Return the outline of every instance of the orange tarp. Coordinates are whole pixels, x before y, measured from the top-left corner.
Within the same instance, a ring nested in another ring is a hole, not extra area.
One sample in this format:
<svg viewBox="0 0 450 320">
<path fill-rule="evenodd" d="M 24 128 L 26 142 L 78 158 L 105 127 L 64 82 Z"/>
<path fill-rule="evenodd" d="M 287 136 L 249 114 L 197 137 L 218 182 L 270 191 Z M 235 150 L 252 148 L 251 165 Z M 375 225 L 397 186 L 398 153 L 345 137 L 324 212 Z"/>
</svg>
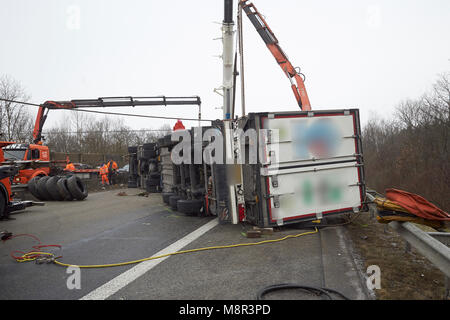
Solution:
<svg viewBox="0 0 450 320">
<path fill-rule="evenodd" d="M 450 214 L 442 210 L 422 197 L 418 195 L 407 192 L 402 190 L 394 189 L 386 189 L 386 198 L 399 205 L 405 209 L 412 214 L 421 217 L 425 219 L 433 220 L 450 221 Z"/>
</svg>

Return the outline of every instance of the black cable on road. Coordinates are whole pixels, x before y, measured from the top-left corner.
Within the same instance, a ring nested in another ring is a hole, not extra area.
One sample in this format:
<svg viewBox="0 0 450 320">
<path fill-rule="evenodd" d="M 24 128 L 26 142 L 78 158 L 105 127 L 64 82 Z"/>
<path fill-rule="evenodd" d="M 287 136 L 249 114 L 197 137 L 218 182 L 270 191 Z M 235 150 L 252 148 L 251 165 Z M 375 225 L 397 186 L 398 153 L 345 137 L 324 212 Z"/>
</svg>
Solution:
<svg viewBox="0 0 450 320">
<path fill-rule="evenodd" d="M 315 294 L 320 296 L 322 295 L 326 296 L 330 300 L 334 300 L 330 293 L 333 293 L 341 297 L 346 300 L 351 300 L 343 294 L 333 289 L 326 288 L 320 287 L 314 287 L 297 284 L 283 283 L 281 284 L 277 284 L 265 287 L 257 293 L 257 300 L 264 300 L 262 297 L 270 292 L 287 289 L 302 289 L 307 291 L 310 293 Z"/>
</svg>

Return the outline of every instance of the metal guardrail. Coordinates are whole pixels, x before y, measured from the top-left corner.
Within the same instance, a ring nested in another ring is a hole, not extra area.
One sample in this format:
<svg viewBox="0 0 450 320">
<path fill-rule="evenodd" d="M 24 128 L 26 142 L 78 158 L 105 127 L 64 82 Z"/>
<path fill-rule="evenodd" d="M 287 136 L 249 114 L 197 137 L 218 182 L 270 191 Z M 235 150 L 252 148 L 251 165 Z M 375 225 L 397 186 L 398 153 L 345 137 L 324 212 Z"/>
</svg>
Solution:
<svg viewBox="0 0 450 320">
<path fill-rule="evenodd" d="M 409 244 L 436 266 L 445 276 L 445 299 L 450 299 L 450 233 L 440 232 L 426 232 L 409 222 L 402 222 L 392 221 L 387 225 L 394 230 Z M 374 196 L 368 193 L 367 192 L 367 197 L 370 201 L 374 201 Z M 371 206 L 371 211 L 377 213 L 377 209 L 376 206 Z"/>
<path fill-rule="evenodd" d="M 450 248 L 446 245 L 429 234 L 420 229 L 413 224 L 408 222 L 401 222 L 393 221 L 388 224 L 393 229 L 413 247 L 430 261 L 448 277 L 450 277 Z M 446 234 L 444 233 L 436 232 L 435 235 L 439 233 L 438 238 Z"/>
</svg>

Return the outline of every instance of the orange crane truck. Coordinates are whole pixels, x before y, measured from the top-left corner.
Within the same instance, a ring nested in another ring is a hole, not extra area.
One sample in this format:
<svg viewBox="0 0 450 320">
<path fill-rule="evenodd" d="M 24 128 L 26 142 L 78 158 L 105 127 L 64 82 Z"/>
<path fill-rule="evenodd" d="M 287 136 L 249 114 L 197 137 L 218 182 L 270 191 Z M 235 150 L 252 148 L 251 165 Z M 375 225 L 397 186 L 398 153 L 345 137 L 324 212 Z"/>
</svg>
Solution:
<svg viewBox="0 0 450 320">
<path fill-rule="evenodd" d="M 13 177 L 18 174 L 21 167 L 29 167 L 29 163 L 22 164 L 19 162 L 8 162 L 10 163 L 5 165 L 4 148 L 15 143 L 12 142 L 0 141 L 0 219 L 8 219 L 10 213 L 14 211 L 22 210 L 28 207 L 35 205 L 43 205 L 43 203 L 30 201 L 16 201 L 13 199 L 14 193 L 12 192 L 11 183 Z"/>
<path fill-rule="evenodd" d="M 59 162 L 66 164 L 66 161 L 50 161 L 50 151 L 47 145 L 43 145 L 42 137 L 42 129 L 50 110 L 71 110 L 81 108 L 123 107 L 148 106 L 187 105 L 198 105 L 200 108 L 201 102 L 200 97 L 196 96 L 188 97 L 172 97 L 159 96 L 155 97 L 106 97 L 95 99 L 83 99 L 67 101 L 47 101 L 39 106 L 37 115 L 33 132 L 33 144 L 10 144 L 4 148 L 5 156 L 5 160 L 22 161 L 29 161 L 48 162 L 48 166 L 44 166 L 39 168 L 33 168 L 21 169 L 18 174 L 14 176 L 13 182 L 19 184 L 26 184 L 35 177 L 40 176 L 48 176 L 61 171 L 56 164 Z M 81 169 L 76 171 L 84 172 L 94 170 L 98 171 L 98 169 Z"/>
</svg>

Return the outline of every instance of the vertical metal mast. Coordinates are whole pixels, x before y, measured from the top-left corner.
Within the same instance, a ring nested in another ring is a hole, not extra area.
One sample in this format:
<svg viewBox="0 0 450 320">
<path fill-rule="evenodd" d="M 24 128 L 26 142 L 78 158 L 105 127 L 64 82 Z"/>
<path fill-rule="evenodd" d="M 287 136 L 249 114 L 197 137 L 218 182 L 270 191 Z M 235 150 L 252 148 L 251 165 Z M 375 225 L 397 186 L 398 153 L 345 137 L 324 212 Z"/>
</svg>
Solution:
<svg viewBox="0 0 450 320">
<path fill-rule="evenodd" d="M 231 111 L 233 96 L 233 75 L 234 53 L 234 33 L 233 8 L 233 0 L 224 0 L 224 19 L 222 25 L 222 30 L 223 52 L 222 56 L 223 62 L 223 119 L 231 119 Z"/>
<path fill-rule="evenodd" d="M 235 193 L 235 187 L 231 183 L 227 173 L 227 166 L 234 163 L 234 152 L 232 132 L 232 123 L 231 118 L 233 99 L 233 88 L 234 84 L 233 80 L 234 64 L 234 33 L 233 8 L 233 0 L 224 0 L 224 19 L 222 25 L 222 32 L 223 52 L 222 56 L 223 62 L 223 109 L 224 131 L 224 155 L 225 165 L 217 166 L 225 178 L 218 182 L 225 192 L 219 196 L 221 201 L 227 205 L 222 209 L 228 212 L 227 216 L 231 217 L 231 223 L 236 224 L 239 222 L 239 218 L 237 209 Z"/>
</svg>

